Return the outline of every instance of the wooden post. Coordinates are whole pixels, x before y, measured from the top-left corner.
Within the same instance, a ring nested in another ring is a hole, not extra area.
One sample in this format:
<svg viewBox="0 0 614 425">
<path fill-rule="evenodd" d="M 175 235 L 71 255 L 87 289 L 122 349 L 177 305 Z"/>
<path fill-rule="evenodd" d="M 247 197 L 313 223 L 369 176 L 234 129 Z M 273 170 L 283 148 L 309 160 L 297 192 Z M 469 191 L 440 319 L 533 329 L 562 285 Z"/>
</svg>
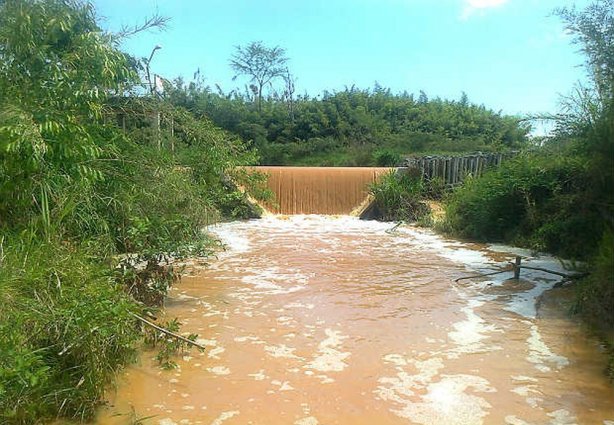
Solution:
<svg viewBox="0 0 614 425">
<path fill-rule="evenodd" d="M 515 261 L 514 273 L 514 277 L 517 281 L 520 277 L 521 267 L 521 256 L 516 256 Z"/>
</svg>

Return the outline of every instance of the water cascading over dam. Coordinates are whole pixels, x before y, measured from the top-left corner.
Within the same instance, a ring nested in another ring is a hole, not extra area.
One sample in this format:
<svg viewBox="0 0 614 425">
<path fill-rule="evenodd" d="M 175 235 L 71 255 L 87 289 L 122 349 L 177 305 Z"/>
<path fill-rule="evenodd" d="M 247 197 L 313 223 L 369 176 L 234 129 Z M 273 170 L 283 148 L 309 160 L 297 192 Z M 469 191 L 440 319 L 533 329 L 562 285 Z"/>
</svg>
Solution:
<svg viewBox="0 0 614 425">
<path fill-rule="evenodd" d="M 311 214 L 334 215 L 347 215 L 358 210 L 368 202 L 369 185 L 376 181 L 378 177 L 391 170 L 391 168 L 361 167 L 292 167 L 260 166 L 251 169 L 268 175 L 268 186 L 274 194 L 275 199 L 263 205 L 267 211 L 279 214 Z"/>
</svg>

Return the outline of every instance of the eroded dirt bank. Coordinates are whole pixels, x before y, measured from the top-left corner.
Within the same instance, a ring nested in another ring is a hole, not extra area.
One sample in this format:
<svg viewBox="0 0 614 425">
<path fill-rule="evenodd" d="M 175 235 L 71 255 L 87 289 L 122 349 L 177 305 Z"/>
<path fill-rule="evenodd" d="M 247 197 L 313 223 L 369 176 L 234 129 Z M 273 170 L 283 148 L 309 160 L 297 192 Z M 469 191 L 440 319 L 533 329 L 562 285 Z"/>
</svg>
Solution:
<svg viewBox="0 0 614 425">
<path fill-rule="evenodd" d="M 517 252 L 507 247 L 472 245 L 445 240 L 424 229 L 401 228 L 392 235 L 385 232 L 391 225 L 346 217 L 294 216 L 220 225 L 211 229 L 230 247 L 211 266 L 185 278 L 171 292 L 166 314 L 182 319 L 184 332 L 198 332 L 208 352 L 193 352 L 178 360 L 178 370 L 159 371 L 149 353 L 142 355 L 141 364 L 126 371 L 112 406 L 102 412 L 98 424 L 126 423 L 126 416 L 112 416 L 134 410 L 138 416 L 154 416 L 144 423 L 167 425 L 176 424 L 460 424 L 593 424 L 614 425 L 614 391 L 603 375 L 604 359 L 597 343 L 548 301 L 537 313 L 534 300 L 558 281 L 542 272 L 522 272 L 528 280 L 504 281 L 506 276 L 453 282 L 456 277 L 492 269 L 510 260 Z M 560 267 L 552 258 L 538 257 L 526 262 L 552 268 Z"/>
</svg>

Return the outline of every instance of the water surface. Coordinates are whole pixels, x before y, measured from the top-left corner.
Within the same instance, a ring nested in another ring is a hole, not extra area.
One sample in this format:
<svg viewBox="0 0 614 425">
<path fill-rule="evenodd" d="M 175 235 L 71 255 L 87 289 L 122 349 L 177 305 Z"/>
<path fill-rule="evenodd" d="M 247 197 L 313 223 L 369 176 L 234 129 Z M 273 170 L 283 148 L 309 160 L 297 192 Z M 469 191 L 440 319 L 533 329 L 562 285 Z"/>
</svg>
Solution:
<svg viewBox="0 0 614 425">
<path fill-rule="evenodd" d="M 507 276 L 465 280 L 455 283 L 454 278 L 497 269 L 519 252 L 508 247 L 467 244 L 446 240 L 426 230 L 406 226 L 391 234 L 384 232 L 392 225 L 358 220 L 349 217 L 293 216 L 223 224 L 210 229 L 229 247 L 208 268 L 196 268 L 171 290 L 166 309 L 167 316 L 179 318 L 186 333 L 199 333 L 199 342 L 209 347 L 204 354 L 194 350 L 177 359 L 178 368 L 167 372 L 156 367 L 152 353 L 143 354 L 140 364 L 125 371 L 111 406 L 102 412 L 98 424 L 126 423 L 126 416 L 112 416 L 134 412 L 152 424 L 288 424 L 305 425 L 328 424 L 510 424 L 591 424 L 614 425 L 614 391 L 603 374 L 605 358 L 597 342 L 564 314 L 565 293 L 549 291 L 559 278 L 539 272 L 524 272 L 520 282 L 504 280 Z M 552 257 L 531 257 L 526 263 L 562 270 Z"/>
</svg>

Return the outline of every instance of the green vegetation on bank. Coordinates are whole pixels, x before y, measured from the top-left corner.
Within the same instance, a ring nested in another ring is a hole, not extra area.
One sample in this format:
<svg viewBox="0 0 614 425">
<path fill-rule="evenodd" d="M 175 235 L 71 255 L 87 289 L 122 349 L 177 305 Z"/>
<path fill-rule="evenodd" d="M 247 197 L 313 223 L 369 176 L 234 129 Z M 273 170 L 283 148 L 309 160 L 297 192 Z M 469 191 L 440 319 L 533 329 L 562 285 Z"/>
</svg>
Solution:
<svg viewBox="0 0 614 425">
<path fill-rule="evenodd" d="M 377 85 L 371 90 L 363 90 L 353 87 L 334 93 L 325 92 L 322 96 L 311 97 L 307 95 L 295 97 L 286 89 L 282 94 L 274 93 L 262 100 L 248 91 L 244 94 L 234 91 L 226 95 L 219 87 L 217 92 L 212 92 L 210 88 L 194 82 L 186 84 L 180 78 L 167 86 L 167 94 L 174 104 L 184 107 L 198 116 L 207 116 L 217 125 L 238 136 L 260 151 L 262 165 L 357 166 L 382 166 L 397 165 L 402 156 L 413 153 L 493 151 L 518 148 L 527 145 L 529 126 L 518 118 L 504 115 L 471 103 L 464 93 L 459 101 L 436 99 L 430 99 L 423 93 L 416 99 L 411 93 L 393 94 L 388 90 Z"/>
<path fill-rule="evenodd" d="M 0 423 L 29 425 L 58 417 L 90 419 L 117 369 L 133 358 L 135 343 L 142 339 L 141 327 L 130 313 L 141 313 L 148 307 L 140 301 L 162 300 L 150 292 L 165 292 L 175 273 L 157 270 L 152 266 L 165 256 L 179 257 L 207 253 L 211 244 L 201 228 L 215 219 L 252 214 L 232 181 L 249 186 L 250 182 L 234 168 L 256 160 L 239 139 L 216 127 L 211 121 L 169 103 L 142 86 L 140 76 L 148 65 L 119 51 L 120 35 L 106 33 L 99 28 L 91 5 L 78 1 L 50 0 L 4 0 L 0 2 Z M 151 286 L 145 282 L 146 276 L 134 266 L 135 261 L 147 264 L 146 272 L 159 278 Z M 164 19 L 153 18 L 143 28 L 164 24 Z"/>
<path fill-rule="evenodd" d="M 446 191 L 443 179 L 424 180 L 417 169 L 400 169 L 396 171 L 392 171 L 379 178 L 377 182 L 371 185 L 370 193 L 373 197 L 373 217 L 385 221 L 392 221 L 417 222 L 423 224 L 430 224 L 429 220 L 431 211 L 426 201 L 440 200 Z"/>
<path fill-rule="evenodd" d="M 473 240 L 502 242 L 548 252 L 569 260 L 580 260 L 590 275 L 576 284 L 576 301 L 572 310 L 581 315 L 602 336 L 611 353 L 608 373 L 614 378 L 614 204 L 614 0 L 598 0 L 580 11 L 573 9 L 561 9 L 557 11 L 586 56 L 589 85 L 576 87 L 574 94 L 564 99 L 563 109 L 559 114 L 540 118 L 554 121 L 555 129 L 552 135 L 542 140 L 540 145 L 531 147 L 479 177 L 468 177 L 460 187 L 446 190 L 435 182 L 429 182 L 412 175 L 412 171 L 387 175 L 370 189 L 378 209 L 375 215 L 386 220 L 427 221 L 426 200 L 443 196 L 445 219 L 435 223 L 435 227 L 454 236 Z"/>
<path fill-rule="evenodd" d="M 447 198 L 447 211 L 444 229 L 455 235 L 480 240 L 499 240 L 550 252 L 566 258 L 586 261 L 591 276 L 577 284 L 577 301 L 575 309 L 605 334 L 614 334 L 614 259 L 613 255 L 614 197 L 614 0 L 600 0 L 589 5 L 584 10 L 562 9 L 557 11 L 586 56 L 586 68 L 590 82 L 586 87 L 577 87 L 573 95 L 565 99 L 564 109 L 557 115 L 550 118 L 557 124 L 554 133 L 541 147 L 505 163 L 500 168 L 467 182 Z M 609 372 L 614 378 L 614 348 Z"/>
</svg>

